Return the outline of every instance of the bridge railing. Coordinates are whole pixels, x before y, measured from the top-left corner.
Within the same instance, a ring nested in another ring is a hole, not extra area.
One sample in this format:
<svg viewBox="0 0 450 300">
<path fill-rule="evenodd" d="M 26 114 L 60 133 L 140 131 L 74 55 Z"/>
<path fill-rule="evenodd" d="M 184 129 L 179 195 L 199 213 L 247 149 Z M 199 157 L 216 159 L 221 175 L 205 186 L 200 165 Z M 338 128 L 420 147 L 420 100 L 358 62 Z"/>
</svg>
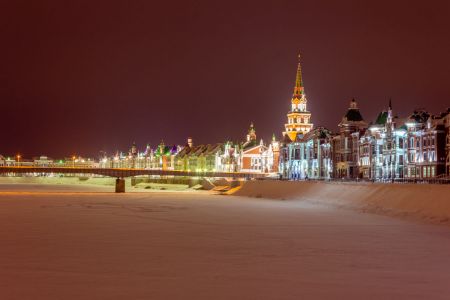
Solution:
<svg viewBox="0 0 450 300">
<path fill-rule="evenodd" d="M 104 176 L 121 178 L 144 175 L 165 176 L 201 177 L 216 177 L 239 178 L 263 178 L 269 175 L 265 173 L 255 173 L 233 172 L 207 172 L 209 171 L 200 172 L 169 170 L 136 169 L 114 168 L 90 168 L 68 167 L 43 167 L 21 166 L 13 166 L 15 167 L 7 166 L 0 166 L 0 173 L 7 174 L 84 174 L 92 174 Z"/>
</svg>

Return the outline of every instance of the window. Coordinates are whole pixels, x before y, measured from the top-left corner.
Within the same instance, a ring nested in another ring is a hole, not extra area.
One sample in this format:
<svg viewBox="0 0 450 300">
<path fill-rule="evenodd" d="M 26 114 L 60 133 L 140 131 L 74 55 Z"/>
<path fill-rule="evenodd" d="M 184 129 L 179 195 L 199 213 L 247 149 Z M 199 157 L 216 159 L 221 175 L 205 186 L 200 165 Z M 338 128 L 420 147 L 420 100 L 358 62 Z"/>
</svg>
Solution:
<svg viewBox="0 0 450 300">
<path fill-rule="evenodd" d="M 296 160 L 300 160 L 300 149 L 295 149 L 294 154 L 294 159 Z"/>
</svg>

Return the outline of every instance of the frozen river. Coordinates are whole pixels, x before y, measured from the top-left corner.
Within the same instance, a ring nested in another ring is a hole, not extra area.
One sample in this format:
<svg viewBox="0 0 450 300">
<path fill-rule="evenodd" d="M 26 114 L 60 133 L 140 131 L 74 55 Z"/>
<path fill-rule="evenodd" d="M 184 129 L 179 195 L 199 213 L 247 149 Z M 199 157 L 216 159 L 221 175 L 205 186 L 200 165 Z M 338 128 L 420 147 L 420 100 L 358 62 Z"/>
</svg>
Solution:
<svg viewBox="0 0 450 300">
<path fill-rule="evenodd" d="M 450 228 L 446 226 L 426 225 L 391 218 L 320 206 L 298 201 L 282 201 L 213 195 L 199 192 L 172 193 L 168 192 L 114 194 L 111 187 L 0 185 L 0 299 L 266 299 L 450 299 Z"/>
</svg>

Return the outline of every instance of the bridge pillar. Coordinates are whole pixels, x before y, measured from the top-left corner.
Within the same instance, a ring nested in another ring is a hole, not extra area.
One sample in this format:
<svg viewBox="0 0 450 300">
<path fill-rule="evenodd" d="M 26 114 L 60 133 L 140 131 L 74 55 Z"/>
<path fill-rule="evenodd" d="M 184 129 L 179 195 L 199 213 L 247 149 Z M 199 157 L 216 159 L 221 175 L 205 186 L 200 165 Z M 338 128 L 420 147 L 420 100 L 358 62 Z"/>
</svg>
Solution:
<svg viewBox="0 0 450 300">
<path fill-rule="evenodd" d="M 121 178 L 117 178 L 116 180 L 115 191 L 117 193 L 125 193 L 125 179 Z"/>
</svg>

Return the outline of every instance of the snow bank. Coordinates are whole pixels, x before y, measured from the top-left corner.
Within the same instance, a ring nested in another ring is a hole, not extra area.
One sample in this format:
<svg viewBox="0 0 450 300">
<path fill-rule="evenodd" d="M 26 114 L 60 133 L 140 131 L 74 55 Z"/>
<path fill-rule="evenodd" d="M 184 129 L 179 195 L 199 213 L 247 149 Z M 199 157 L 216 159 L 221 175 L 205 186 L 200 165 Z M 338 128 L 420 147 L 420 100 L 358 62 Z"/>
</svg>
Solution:
<svg viewBox="0 0 450 300">
<path fill-rule="evenodd" d="M 180 191 L 184 191 L 189 189 L 189 186 L 186 184 L 175 184 L 155 183 L 140 183 L 136 185 L 132 188 L 138 189 L 155 190 L 161 190 Z"/>
<path fill-rule="evenodd" d="M 269 181 L 248 181 L 232 195 L 241 196 L 287 200 L 305 200 L 310 202 L 338 207 L 355 209 L 362 212 L 368 212 L 393 216 L 412 217 L 437 223 L 450 223 L 450 185 L 406 184 L 349 183 L 303 182 Z"/>
<path fill-rule="evenodd" d="M 45 177 L 47 176 L 40 177 L 36 177 L 32 176 L 28 177 L 24 176 L 25 177 L 0 177 L 0 184 L 13 184 L 17 183 L 24 184 L 41 184 L 64 185 L 73 185 L 75 184 L 86 185 L 86 184 L 90 185 L 115 186 L 115 178 L 109 177 L 89 177 L 81 178 L 76 176 L 74 177 Z M 130 185 L 129 180 L 127 180 L 127 184 Z"/>
<path fill-rule="evenodd" d="M 28 192 L 32 191 L 47 192 L 114 192 L 115 178 L 107 177 L 88 177 L 84 178 L 72 177 L 0 177 L 0 192 L 10 192 L 15 191 Z M 126 178 L 126 193 L 133 192 L 143 193 L 162 192 L 198 192 L 203 187 L 200 185 L 190 187 L 186 184 L 169 184 L 165 183 L 141 182 L 132 187 L 130 178 Z"/>
</svg>

